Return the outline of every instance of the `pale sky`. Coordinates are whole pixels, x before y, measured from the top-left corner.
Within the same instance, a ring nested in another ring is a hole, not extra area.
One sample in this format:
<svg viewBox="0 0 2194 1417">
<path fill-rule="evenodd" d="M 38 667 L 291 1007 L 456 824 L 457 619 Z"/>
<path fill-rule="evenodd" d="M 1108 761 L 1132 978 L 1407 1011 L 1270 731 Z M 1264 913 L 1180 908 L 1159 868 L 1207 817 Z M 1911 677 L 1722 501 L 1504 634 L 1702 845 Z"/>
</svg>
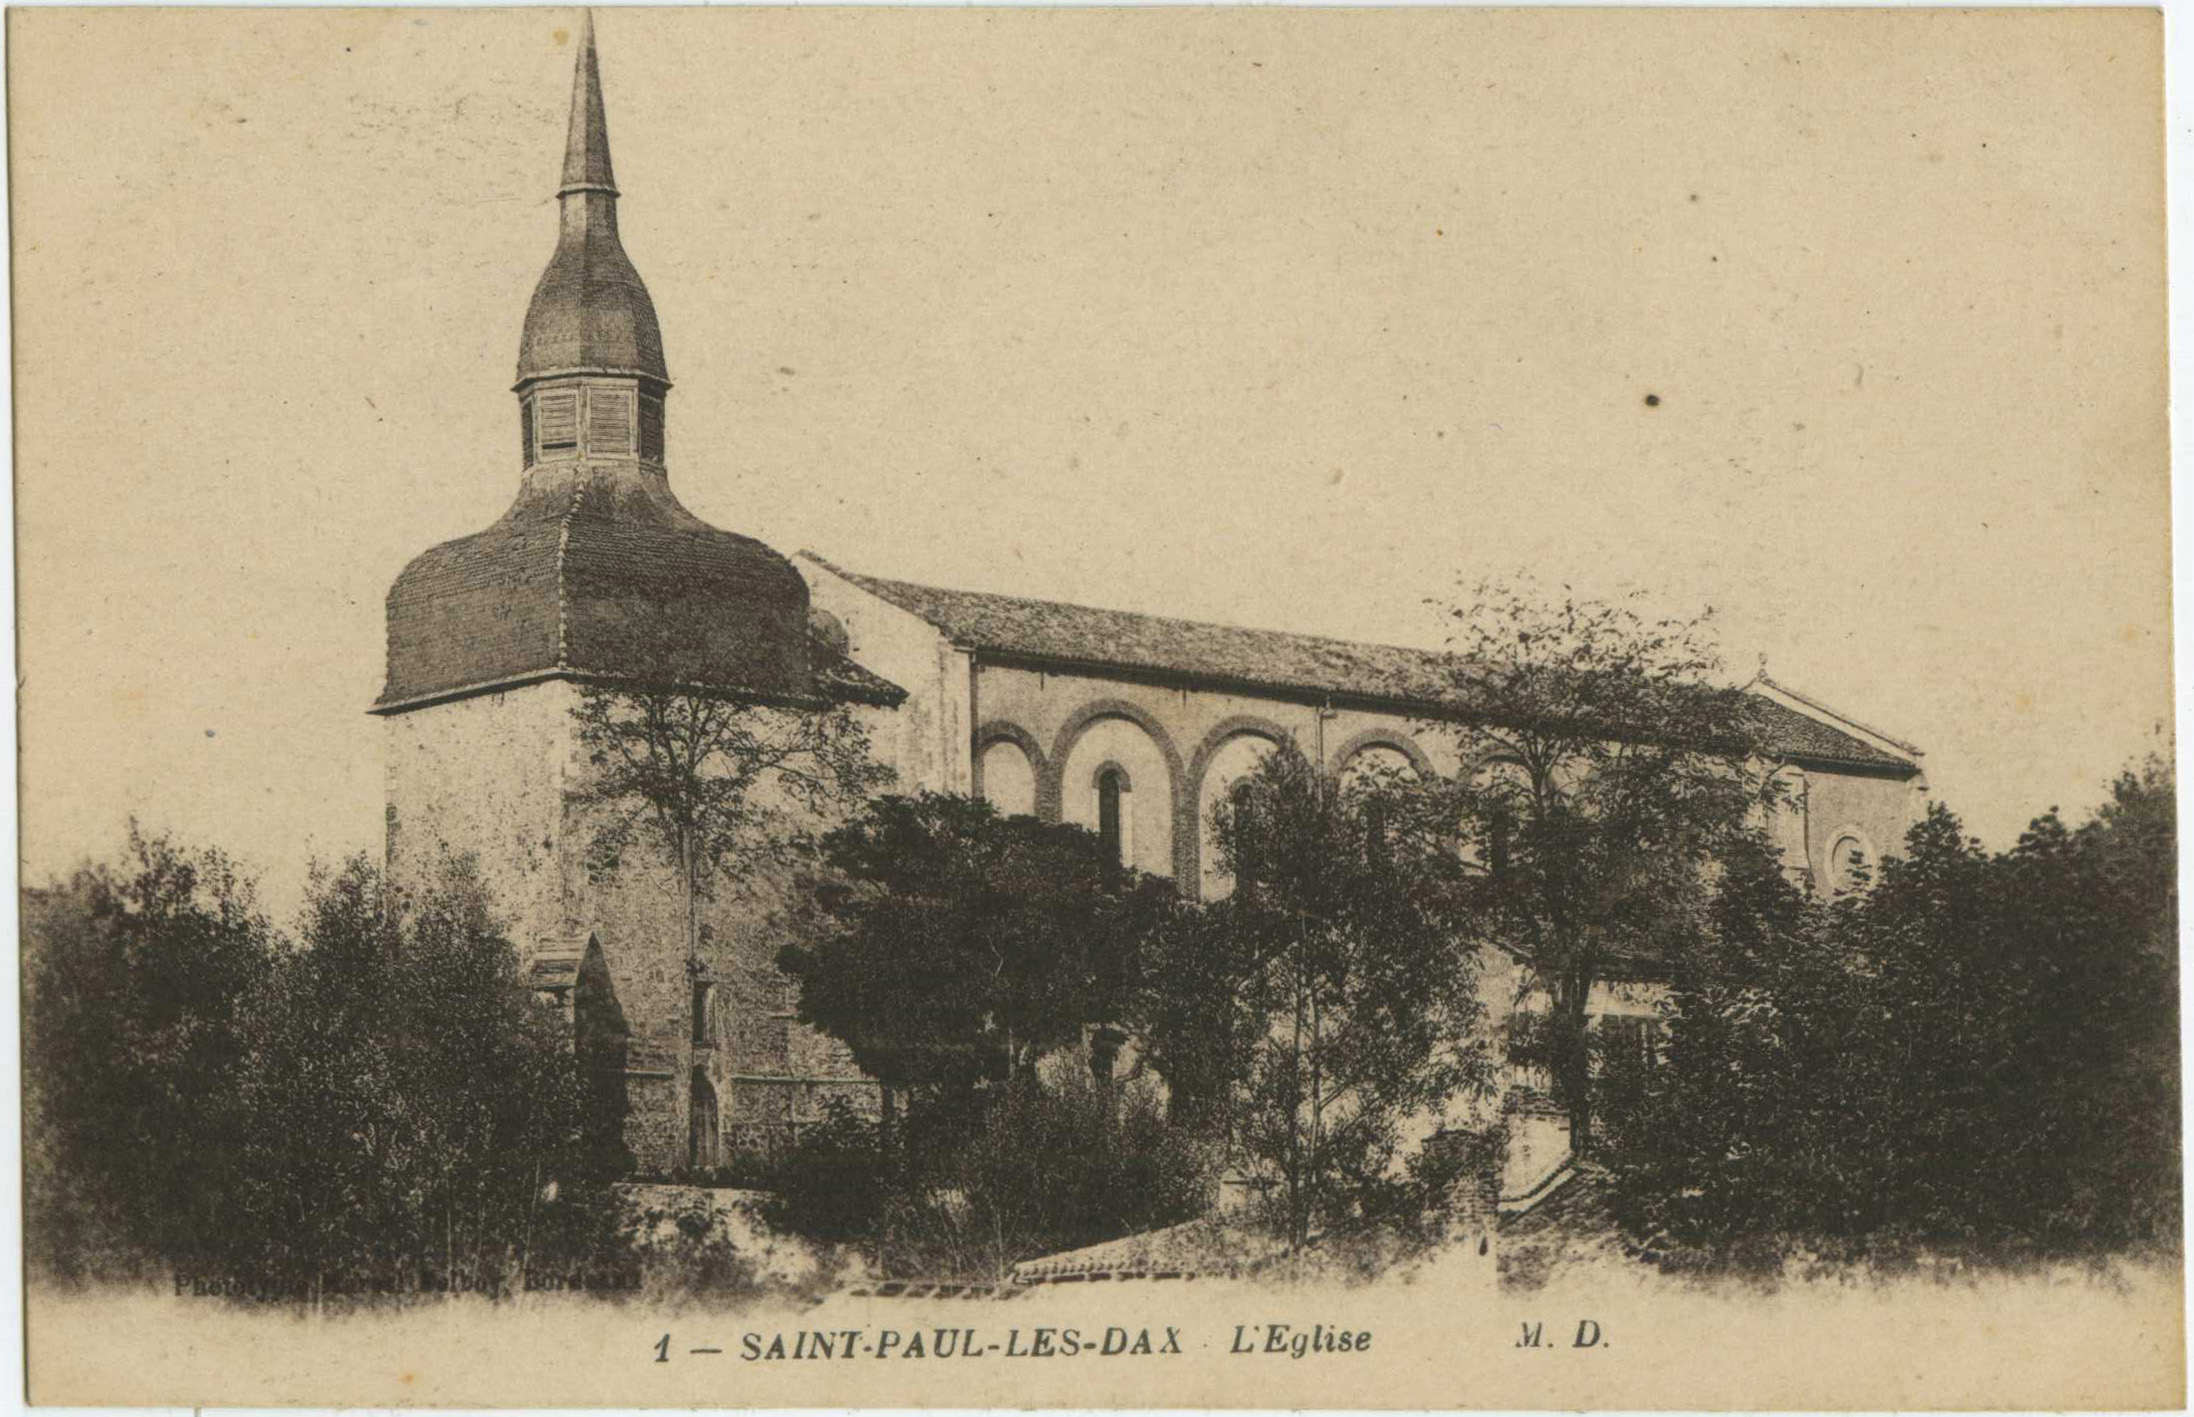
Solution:
<svg viewBox="0 0 2194 1417">
<path fill-rule="evenodd" d="M 700 516 L 776 545 L 905 579 L 1370 640 L 1437 643 L 1425 597 L 1517 565 L 1592 595 L 1643 587 L 1669 609 L 1719 606 L 1726 655 L 1921 746 L 1934 791 L 1995 846 L 2052 803 L 2084 814 L 2120 765 L 2168 743 L 2170 707 L 2159 16 L 2129 11 L 608 11 L 597 25 L 625 241 L 660 310 L 669 365 L 672 485 Z M 308 861 L 380 842 L 382 596 L 409 556 L 499 516 L 519 483 L 513 367 L 525 302 L 552 247 L 575 11 L 16 10 L 9 14 L 25 879 L 116 849 L 127 816 L 242 854 L 286 905 Z"/>
</svg>

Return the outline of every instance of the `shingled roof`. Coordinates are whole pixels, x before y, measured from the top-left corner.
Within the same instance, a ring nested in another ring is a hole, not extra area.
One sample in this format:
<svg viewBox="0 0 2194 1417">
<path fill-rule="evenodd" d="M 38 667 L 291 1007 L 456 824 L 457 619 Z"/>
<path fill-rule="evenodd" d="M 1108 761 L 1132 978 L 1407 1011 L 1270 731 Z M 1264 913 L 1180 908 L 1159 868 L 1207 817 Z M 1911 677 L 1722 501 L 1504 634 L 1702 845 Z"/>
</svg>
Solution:
<svg viewBox="0 0 2194 1417">
<path fill-rule="evenodd" d="M 1211 687 L 1282 693 L 1430 716 L 1449 716 L 1467 709 L 1455 696 L 1452 656 L 1446 652 L 1240 627 L 1026 598 L 929 586 L 849 572 L 808 551 L 806 555 L 831 572 L 925 621 L 959 645 L 987 653 L 1114 674 L 1163 677 Z M 1775 701 L 1756 695 L 1770 747 L 1791 760 L 1905 773 L 1917 771 L 1917 763 Z"/>
<path fill-rule="evenodd" d="M 512 508 L 490 528 L 427 550 L 404 569 L 388 593 L 387 685 L 372 711 L 385 714 L 445 699 L 551 678 L 666 686 L 769 702 L 857 701 L 896 704 L 904 691 L 851 662 L 810 625 L 807 585 L 789 561 L 757 540 L 710 526 L 681 506 L 662 476 L 633 465 L 566 464 L 533 468 Z"/>
</svg>

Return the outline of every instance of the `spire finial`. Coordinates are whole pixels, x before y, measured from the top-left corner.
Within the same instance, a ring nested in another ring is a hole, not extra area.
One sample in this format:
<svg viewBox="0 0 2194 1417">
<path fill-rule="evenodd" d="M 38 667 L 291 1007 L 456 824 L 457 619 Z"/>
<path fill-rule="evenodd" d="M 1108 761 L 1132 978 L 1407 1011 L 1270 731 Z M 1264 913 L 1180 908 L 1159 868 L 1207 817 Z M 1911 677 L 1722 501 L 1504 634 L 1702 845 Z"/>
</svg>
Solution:
<svg viewBox="0 0 2194 1417">
<path fill-rule="evenodd" d="M 597 190 L 616 195 L 608 142 L 591 10 L 584 10 L 580 24 L 565 161 L 559 197 L 575 191 Z"/>
</svg>

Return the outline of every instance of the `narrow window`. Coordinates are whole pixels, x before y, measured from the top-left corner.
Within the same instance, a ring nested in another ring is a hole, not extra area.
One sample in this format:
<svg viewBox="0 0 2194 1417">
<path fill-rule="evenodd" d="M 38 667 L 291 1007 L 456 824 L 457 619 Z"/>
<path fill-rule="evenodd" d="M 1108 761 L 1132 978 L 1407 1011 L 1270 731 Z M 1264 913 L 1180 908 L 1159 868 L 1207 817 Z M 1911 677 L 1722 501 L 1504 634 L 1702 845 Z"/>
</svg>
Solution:
<svg viewBox="0 0 2194 1417">
<path fill-rule="evenodd" d="M 1384 871 L 1391 862 L 1389 816 L 1389 805 L 1386 798 L 1375 791 L 1364 804 L 1364 824 L 1367 854 L 1374 869 Z"/>
<path fill-rule="evenodd" d="M 1504 874 L 1509 866 L 1511 850 L 1512 823 L 1506 811 L 1498 811 L 1488 825 L 1487 867 L 1494 874 Z"/>
<path fill-rule="evenodd" d="M 1097 782 L 1098 812 L 1098 829 L 1103 856 L 1108 865 L 1126 865 L 1122 816 L 1124 777 L 1118 768 L 1107 768 L 1100 773 Z"/>
<path fill-rule="evenodd" d="M 528 398 L 521 401 L 522 454 L 523 466 L 530 468 L 535 463 L 534 427 L 532 399 Z"/>
<path fill-rule="evenodd" d="M 662 398 L 642 395 L 640 401 L 640 458 L 660 462 L 664 456 L 664 403 Z"/>
<path fill-rule="evenodd" d="M 1255 886 L 1261 874 L 1259 856 L 1261 850 L 1256 813 L 1256 799 L 1250 780 L 1244 779 L 1233 783 L 1229 790 L 1234 826 L 1237 887 Z"/>
<path fill-rule="evenodd" d="M 696 1045 L 711 1045 L 716 1041 L 713 1017 L 713 1003 L 714 983 L 708 980 L 694 980 L 692 987 L 692 1026 L 691 1041 Z"/>
<path fill-rule="evenodd" d="M 697 1068 L 691 1072 L 689 1092 L 689 1167 L 696 1172 L 706 1172 L 720 1164 L 720 1118 L 715 1090 L 701 1069 Z"/>
</svg>

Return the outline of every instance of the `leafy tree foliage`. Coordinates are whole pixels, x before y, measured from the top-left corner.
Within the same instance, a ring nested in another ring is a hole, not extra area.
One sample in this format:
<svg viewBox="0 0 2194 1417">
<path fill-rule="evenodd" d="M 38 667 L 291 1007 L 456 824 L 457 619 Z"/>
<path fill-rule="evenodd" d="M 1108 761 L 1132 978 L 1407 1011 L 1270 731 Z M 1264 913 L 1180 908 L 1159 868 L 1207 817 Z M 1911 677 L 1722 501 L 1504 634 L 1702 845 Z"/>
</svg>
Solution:
<svg viewBox="0 0 2194 1417">
<path fill-rule="evenodd" d="M 1207 907 L 1181 905 L 1158 916 L 1139 944 L 1136 976 L 1122 1017 L 1150 1066 L 1166 1082 L 1168 1121 L 1187 1131 L 1224 1137 L 1229 1127 L 1238 1082 L 1251 1074 L 1268 1022 L 1238 996 L 1243 979 L 1256 974 L 1261 952 L 1232 919 L 1224 903 Z"/>
<path fill-rule="evenodd" d="M 248 1008 L 265 991 L 277 949 L 275 933 L 233 861 L 217 851 L 192 852 L 163 837 L 146 837 L 131 823 L 127 866 L 82 866 L 63 883 L 26 891 L 24 903 L 24 1102 L 28 1260 L 49 1274 L 74 1278 L 125 1273 L 137 1260 L 186 1248 L 222 1227 L 224 1199 L 238 1187 L 240 1147 L 251 1121 L 238 1092 L 250 1056 Z"/>
<path fill-rule="evenodd" d="M 2176 1244 L 2179 1227 L 2174 789 L 2168 768 L 2154 761 L 2116 781 L 2111 800 L 2084 826 L 2069 829 L 2054 811 L 2036 819 L 2011 850 L 1989 855 L 1940 804 L 1908 834 L 1903 855 L 1880 863 L 1870 890 L 1830 905 L 1800 897 L 1762 858 L 1722 878 L 1708 935 L 1686 961 L 1672 1000 L 1666 1066 L 1617 1084 L 1630 1092 L 1612 1159 L 1631 1221 L 1713 1254 L 1771 1261 L 1794 1240 L 1836 1252 L 1887 1251 L 1922 1243 L 1991 1254 L 2092 1254 Z"/>
<path fill-rule="evenodd" d="M 927 792 L 914 796 L 884 796 L 822 839 L 814 929 L 778 954 L 779 967 L 800 984 L 800 1019 L 846 1041 L 862 1069 L 896 1087 L 967 1087 L 983 1079 L 1026 1075 L 1044 1053 L 1079 1040 L 1084 1025 L 1120 1018 L 1136 975 L 1137 944 L 1171 905 L 1171 887 L 1107 861 L 1096 835 L 1080 827 L 1002 815 L 981 799 Z"/>
<path fill-rule="evenodd" d="M 454 862 L 405 916 L 395 913 L 377 871 L 357 858 L 316 883 L 303 928 L 307 947 L 282 953 L 248 1024 L 253 1061 L 240 1098 L 256 1122 L 246 1146 L 239 1233 L 253 1240 L 252 1266 L 262 1271 L 317 1283 L 328 1274 L 395 1281 L 424 1265 L 440 1276 L 490 1287 L 524 1270 L 539 1232 L 566 1213 L 541 1214 L 544 1182 L 576 1185 L 587 1180 L 585 1089 L 560 1016 L 520 988 L 517 959 L 467 864 Z"/>
<path fill-rule="evenodd" d="M 577 797 L 603 812 L 590 849 L 590 866 L 599 875 L 615 874 L 635 845 L 648 849 L 675 873 L 685 913 L 688 961 L 699 959 L 700 905 L 719 883 L 792 858 L 801 834 L 790 815 L 847 810 L 893 776 L 871 756 L 867 730 L 852 708 L 843 704 L 779 706 L 658 688 L 587 686 L 573 712 L 595 774 Z"/>
<path fill-rule="evenodd" d="M 1743 831 L 1769 787 L 1759 779 L 1757 704 L 1740 690 L 1714 687 L 1719 665 L 1709 634 L 1710 612 L 1692 620 L 1648 619 L 1633 597 L 1615 601 L 1543 596 L 1530 585 L 1485 581 L 1452 607 L 1453 696 L 1469 710 L 1464 721 L 1433 726 L 1452 737 L 1468 772 L 1425 795 L 1430 807 L 1457 823 L 1481 869 L 1461 920 L 1479 944 L 1516 953 L 1548 1003 L 1543 1045 L 1556 1097 L 1569 1115 L 1572 1151 L 1586 1156 L 1593 1150 L 1592 1065 L 1587 1002 L 1612 965 L 1686 933 L 1707 872 Z"/>
<path fill-rule="evenodd" d="M 1213 1032 L 1221 1047 L 1237 1053 L 1228 1112 L 1232 1140 L 1252 1173 L 1269 1181 L 1272 1219 L 1299 1246 L 1316 1230 L 1362 1217 L 1406 1162 L 1408 1123 L 1429 1123 L 1456 1095 L 1490 1087 L 1491 1068 L 1478 1034 L 1477 956 L 1465 946 L 1453 842 L 1443 834 L 1415 830 L 1392 810 L 1393 784 L 1349 784 L 1323 772 L 1290 745 L 1276 750 L 1213 811 L 1218 861 L 1237 883 L 1231 896 L 1210 908 L 1205 932 L 1230 980 L 1211 980 L 1213 1002 L 1227 1000 L 1230 1015 Z"/>
<path fill-rule="evenodd" d="M 615 1164 L 587 1145 L 599 1132 L 560 1019 L 521 988 L 517 959 L 468 866 L 451 862 L 408 913 L 398 913 L 376 870 L 359 858 L 315 879 L 297 939 L 275 931 L 253 907 L 251 887 L 224 857 L 133 833 L 127 867 L 86 867 L 63 885 L 30 894 L 26 916 L 26 1080 L 33 1142 L 28 1191 L 35 1266 L 48 1275 L 112 1279 L 157 1264 L 301 1297 L 438 1283 L 508 1288 L 544 1258 L 567 1264 L 606 1259 L 612 1224 L 602 1184 Z"/>
</svg>

